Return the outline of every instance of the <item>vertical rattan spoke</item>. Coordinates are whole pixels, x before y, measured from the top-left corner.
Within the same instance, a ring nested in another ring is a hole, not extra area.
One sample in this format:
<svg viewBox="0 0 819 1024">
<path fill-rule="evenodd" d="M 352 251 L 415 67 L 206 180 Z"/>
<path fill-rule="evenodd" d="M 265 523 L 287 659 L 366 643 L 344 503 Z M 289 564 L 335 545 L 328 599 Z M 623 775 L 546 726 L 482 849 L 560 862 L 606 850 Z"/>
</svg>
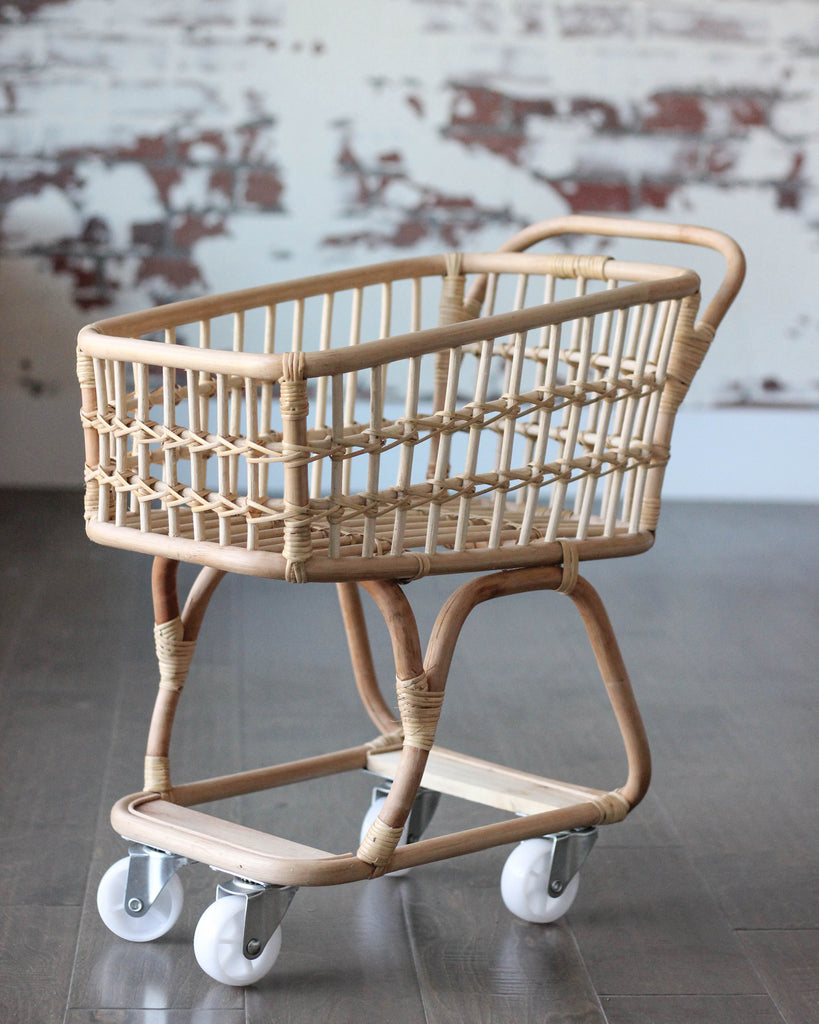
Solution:
<svg viewBox="0 0 819 1024">
<path fill-rule="evenodd" d="M 364 557 L 371 557 L 375 550 L 375 533 L 378 502 L 377 495 L 379 488 L 379 476 L 381 452 L 381 427 L 383 418 L 384 398 L 382 366 L 372 368 L 370 375 L 370 423 L 368 433 L 368 455 L 365 515 L 362 553 Z"/>
<path fill-rule="evenodd" d="M 126 422 L 128 414 L 127 405 L 127 388 L 125 370 L 125 364 L 120 361 L 112 364 L 114 384 L 114 404 L 116 421 L 122 424 Z M 115 445 L 114 459 L 117 479 L 124 481 L 128 479 L 128 435 L 123 429 L 115 433 Z M 128 493 L 121 484 L 116 486 L 115 495 L 115 521 L 118 526 L 125 525 L 128 508 Z"/>
<path fill-rule="evenodd" d="M 417 436 L 417 420 L 421 367 L 421 357 L 414 357 L 408 361 L 407 391 L 404 411 L 403 432 L 404 441 L 401 447 L 396 489 L 401 496 L 407 495 L 412 483 L 413 456 L 415 449 L 414 442 Z M 399 504 L 396 512 L 391 550 L 392 554 L 399 554 L 403 550 L 407 511 L 406 505 Z"/>
<path fill-rule="evenodd" d="M 259 526 L 254 521 L 254 506 L 258 506 L 263 496 L 261 489 L 260 472 L 261 465 L 258 454 L 253 453 L 246 458 L 247 472 L 248 524 L 247 537 L 247 546 L 249 550 L 256 550 L 258 546 L 259 534 Z M 259 441 L 258 416 L 258 389 L 253 379 L 247 378 L 245 382 L 246 436 L 249 444 L 257 445 Z"/>
<path fill-rule="evenodd" d="M 100 432 L 99 437 L 99 466 L 103 478 L 100 484 L 98 504 L 98 517 L 101 522 L 107 522 L 110 517 L 111 493 L 111 485 L 104 478 L 106 474 L 110 478 L 112 467 L 111 463 L 110 436 L 109 432 Z M 97 411 L 105 418 L 109 409 L 109 372 L 105 361 L 97 359 L 94 363 L 94 371 Z"/>
<path fill-rule="evenodd" d="M 574 387 L 573 403 L 575 407 L 578 433 L 572 447 L 572 461 L 585 461 L 588 457 L 587 444 L 579 445 L 578 438 L 585 421 L 587 433 L 591 434 L 592 428 L 588 421 L 590 411 L 594 408 L 587 403 L 594 401 L 595 393 L 589 388 L 590 378 L 592 347 L 595 322 L 595 318 L 584 318 L 581 324 L 579 349 L 574 370 L 574 380 L 568 383 Z M 574 505 L 574 516 L 579 517 L 587 476 L 581 475 L 577 488 Z M 581 537 L 582 521 L 578 523 L 577 538 Z"/>
<path fill-rule="evenodd" d="M 343 502 L 346 446 L 344 424 L 345 420 L 344 413 L 344 378 L 340 373 L 332 377 L 332 445 L 331 468 L 331 511 L 328 518 L 329 545 L 328 550 L 329 557 L 336 558 L 339 554 L 340 532 L 339 518 L 343 508 Z"/>
<path fill-rule="evenodd" d="M 462 349 L 456 348 L 450 350 L 446 393 L 443 409 L 441 413 L 441 424 L 442 432 L 438 449 L 434 477 L 432 483 L 432 495 L 428 513 L 425 552 L 429 554 L 437 549 L 441 509 L 441 504 L 445 499 L 445 482 L 449 475 L 452 432 L 448 428 L 452 422 L 457 400 L 459 375 L 462 358 Z"/>
<path fill-rule="evenodd" d="M 613 311 L 608 311 L 598 319 L 598 337 L 594 360 L 590 373 L 591 395 L 596 396 L 588 410 L 586 430 L 592 441 L 590 452 L 591 462 L 586 476 L 580 481 L 577 502 L 579 513 L 577 538 L 582 539 L 587 536 L 596 500 L 600 475 L 605 465 L 603 458 L 608 441 L 607 432 L 614 395 L 610 381 L 607 384 L 605 371 L 612 340 L 612 333 L 615 317 Z M 614 289 L 614 281 L 608 283 L 608 290 Z"/>
<path fill-rule="evenodd" d="M 542 373 L 543 378 L 541 386 L 537 389 L 541 395 L 542 406 L 538 414 L 537 438 L 529 460 L 534 478 L 533 482 L 527 489 L 526 503 L 520 536 L 520 543 L 525 545 L 529 542 L 535 517 L 539 510 L 538 504 L 544 477 L 548 471 L 546 467 L 553 413 L 556 401 L 556 388 L 560 348 L 562 336 L 562 324 L 548 326 L 541 330 L 539 344 L 541 349 L 546 349 L 546 356 Z M 554 295 L 554 281 L 550 293 Z"/>
<path fill-rule="evenodd" d="M 489 548 L 495 548 L 500 544 L 507 493 L 516 432 L 519 407 L 518 401 L 527 335 L 519 332 L 514 338 L 504 397 L 506 408 L 495 470 L 497 481 L 489 542 Z"/>
<path fill-rule="evenodd" d="M 527 419 L 527 429 L 524 442 L 522 462 L 524 466 L 532 465 L 536 436 L 536 431 L 540 416 L 539 411 L 535 406 Z M 547 371 L 547 362 L 534 351 L 535 367 L 533 384 L 535 392 L 542 391 Z M 555 279 L 553 275 L 546 275 L 544 279 L 544 286 L 542 302 L 547 303 L 554 301 L 555 287 Z M 542 350 L 548 345 L 548 332 L 547 328 L 541 328 L 538 337 L 538 349 Z M 526 503 L 531 492 L 531 486 L 518 491 L 516 500 L 521 504 Z M 526 544 L 529 540 L 523 541 L 521 536 L 521 542 Z"/>
<path fill-rule="evenodd" d="M 174 440 L 176 425 L 176 400 L 175 369 L 164 367 L 162 373 L 162 402 L 163 424 L 162 439 L 164 496 L 168 519 L 169 536 L 179 536 L 178 519 L 178 507 L 175 496 L 178 489 L 177 462 L 179 449 Z M 172 345 L 176 344 L 176 331 L 172 328 L 165 331 L 165 344 Z"/>
<path fill-rule="evenodd" d="M 317 382 L 316 389 L 314 426 L 317 432 L 327 431 L 328 377 L 320 376 Z M 334 296 L 331 292 L 324 296 L 322 310 L 322 316 L 320 332 L 320 351 L 328 351 L 331 346 L 331 338 Z M 322 492 L 322 475 L 324 460 L 318 459 L 313 462 L 311 469 L 311 498 L 318 499 Z"/>
<path fill-rule="evenodd" d="M 469 534 L 470 515 L 475 476 L 477 471 L 481 438 L 483 434 L 485 410 L 493 359 L 495 339 L 486 339 L 481 344 L 472 409 L 472 420 L 469 430 L 469 437 L 463 477 L 465 490 L 459 501 L 458 517 L 454 547 L 456 551 L 464 550 Z"/>
<path fill-rule="evenodd" d="M 642 447 L 639 432 L 641 410 L 645 409 L 645 394 L 644 389 L 646 364 L 651 344 L 653 329 L 657 311 L 656 304 L 646 305 L 635 360 L 632 395 L 626 401 L 627 408 L 623 432 L 623 440 L 627 450 L 632 450 L 632 440 L 636 435 L 639 447 Z M 635 490 L 635 471 L 628 475 L 625 484 L 623 502 L 623 518 L 633 531 L 635 522 L 639 522 L 640 509 Z M 636 454 L 631 457 L 633 471 L 637 468 Z"/>
<path fill-rule="evenodd" d="M 151 465 L 150 456 L 151 437 L 148 425 L 151 417 L 151 400 L 149 382 L 150 367 L 144 363 L 134 364 L 134 371 L 137 406 L 137 422 L 146 426 L 139 427 L 135 436 L 135 443 L 137 447 L 137 456 L 138 468 L 136 485 L 141 493 L 138 494 L 141 532 L 151 532 L 153 520 L 150 496 Z"/>
<path fill-rule="evenodd" d="M 270 381 L 265 381 L 260 384 L 259 436 L 262 443 L 269 443 L 273 427 L 272 423 L 274 406 L 274 386 Z M 272 354 L 275 350 L 276 324 L 276 305 L 267 305 L 264 309 L 264 322 L 262 351 L 266 354 Z M 270 468 L 269 462 L 265 461 L 259 465 L 259 492 L 261 497 L 266 497 L 268 493 Z"/>
<path fill-rule="evenodd" d="M 187 380 L 189 427 L 191 434 L 197 437 L 202 437 L 202 428 L 200 416 L 201 407 L 200 388 L 200 375 L 194 371 L 188 370 L 186 376 Z M 206 458 L 202 451 L 195 448 L 190 451 L 191 471 L 191 490 L 197 495 L 202 495 L 207 488 L 206 471 Z M 194 539 L 200 541 L 204 539 L 205 533 L 205 517 L 198 505 L 192 505 L 192 520 Z"/>
<path fill-rule="evenodd" d="M 291 343 L 291 350 L 294 352 L 299 352 L 303 350 L 304 334 L 304 324 L 305 304 L 304 299 L 297 299 L 293 305 L 293 319 Z"/>
<path fill-rule="evenodd" d="M 630 529 L 639 530 L 649 469 L 649 462 L 655 441 L 655 434 L 661 399 L 660 385 L 665 379 L 667 365 L 676 324 L 678 304 L 662 303 L 657 308 L 657 314 L 649 358 L 654 365 L 655 385 L 642 401 L 640 407 L 640 419 L 638 428 L 645 451 L 645 460 L 635 469 L 631 516 L 629 525 Z"/>
<path fill-rule="evenodd" d="M 358 375 L 355 370 L 345 375 L 344 423 L 349 427 L 356 423 L 356 407 L 358 380 Z M 352 304 L 349 335 L 349 346 L 356 346 L 360 343 L 361 337 L 363 302 L 363 288 L 355 288 L 352 294 Z M 349 493 L 350 481 L 351 463 L 348 459 L 343 465 L 343 493 Z"/>
<path fill-rule="evenodd" d="M 233 499 L 233 492 L 231 488 L 231 462 L 234 457 L 229 453 L 230 385 L 222 373 L 216 375 L 217 434 L 221 451 L 217 457 L 218 468 L 219 520 L 219 544 L 225 546 L 231 544 L 231 520 L 227 511 Z"/>
</svg>

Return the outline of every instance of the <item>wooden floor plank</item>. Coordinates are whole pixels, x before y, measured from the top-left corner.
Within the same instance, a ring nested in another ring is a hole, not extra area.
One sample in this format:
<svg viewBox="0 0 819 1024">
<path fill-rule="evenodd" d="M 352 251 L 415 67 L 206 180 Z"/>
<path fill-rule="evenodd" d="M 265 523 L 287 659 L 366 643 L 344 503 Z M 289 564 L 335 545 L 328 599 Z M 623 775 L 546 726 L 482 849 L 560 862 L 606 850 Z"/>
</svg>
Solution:
<svg viewBox="0 0 819 1024">
<path fill-rule="evenodd" d="M 767 996 L 695 996 L 652 996 L 604 997 L 602 1001 L 608 1024 L 778 1024 L 783 1020 Z"/>
<path fill-rule="evenodd" d="M 570 913 L 570 920 L 595 988 L 601 995 L 672 994 L 758 994 L 764 991 L 737 937 L 683 852 L 671 847 L 632 849 L 607 848 L 604 837 L 582 873 L 583 896 Z"/>
<path fill-rule="evenodd" d="M 226 1011 L 241 1010 L 244 1005 L 244 991 L 216 984 L 201 972 L 195 960 L 192 947 L 193 933 L 199 917 L 215 893 L 215 876 L 204 866 L 187 869 L 182 877 L 185 890 L 185 901 L 181 918 L 167 935 L 151 943 L 134 943 L 125 941 L 111 934 L 99 918 L 93 898 L 100 873 L 95 862 L 92 887 L 80 927 L 76 963 L 68 1004 L 70 1011 L 95 1008 L 130 1010 L 135 1009 L 176 1009 L 188 1011 L 203 1009 Z M 122 851 L 115 851 L 113 842 L 104 844 L 104 863 L 99 867 L 107 867 Z"/>
<path fill-rule="evenodd" d="M 512 917 L 502 904 L 497 886 L 502 858 L 496 852 L 428 866 L 410 880 L 398 882 L 406 886 L 405 911 L 429 1024 L 510 1024 L 517 1021 L 536 1021 L 551 1024 L 570 1020 L 579 1024 L 602 1024 L 604 1018 L 569 925 L 565 921 L 550 927 L 531 926 Z"/>
<path fill-rule="evenodd" d="M 366 883 L 299 892 L 282 926 L 283 947 L 273 972 L 247 993 L 248 1024 L 266 1024 L 272 1019 L 284 1021 L 316 1020 L 326 1024 L 346 1024 L 353 1021 L 376 1020 L 385 1024 L 427 1024 L 404 921 L 400 883 L 390 878 Z"/>
<path fill-rule="evenodd" d="M 0 1020 L 62 1020 L 67 1024 L 138 1024 L 285 1019 L 517 1024 L 520 1020 L 675 1024 L 684 1020 L 807 1023 L 815 1014 L 817 907 L 804 894 L 814 891 L 817 856 L 805 819 L 815 780 L 815 617 L 819 556 L 816 509 L 667 504 L 656 550 L 642 559 L 594 565 L 587 572 L 609 608 L 648 726 L 656 772 L 647 800 L 625 822 L 602 831 L 569 916 L 555 927 L 527 925 L 511 917 L 501 903 L 497 882 L 507 850 L 495 850 L 415 870 L 409 877 L 299 893 L 285 921 L 283 950 L 273 973 L 257 987 L 243 992 L 212 983 L 196 966 L 190 944 L 197 919 L 212 898 L 217 877 L 204 865 L 186 869 L 184 915 L 167 937 L 147 946 L 125 943 L 107 933 L 93 906 L 98 878 L 126 849 L 107 824 L 110 804 L 140 787 L 142 754 L 157 678 L 150 631 L 149 560 L 92 546 L 83 538 L 77 495 L 57 496 L 37 518 L 25 514 L 25 500 L 0 493 L 0 541 L 5 543 L 0 659 L 3 705 L 0 854 Z M 205 624 L 173 737 L 174 777 L 180 781 L 256 767 L 357 744 L 375 733 L 357 700 L 332 587 L 295 587 L 233 576 L 218 588 Z M 625 758 L 571 601 L 542 593 L 488 603 L 467 620 L 453 664 L 438 740 L 443 746 L 517 769 L 605 790 L 623 782 Z M 324 850 L 354 849 L 373 779 L 357 773 L 213 805 L 224 817 Z M 456 581 L 430 578 L 409 586 L 424 643 L 438 609 Z M 495 819 L 496 813 L 445 796 L 430 831 L 437 834 Z M 374 656 L 389 693 L 393 674 L 389 638 L 380 624 L 374 634 Z M 33 980 L 43 991 L 33 1010 L 19 1010 Z"/>
<path fill-rule="evenodd" d="M 76 932 L 80 910 L 76 907 L 29 906 L 0 906 L 0 1017 L 11 1024 L 38 1024 L 61 1021 L 72 970 Z"/>
<path fill-rule="evenodd" d="M 66 1016 L 63 1024 L 246 1024 L 246 1015 L 244 1009 L 234 1010 L 198 1008 L 194 1010 L 140 1009 L 124 1009 L 70 1010 Z"/>
<path fill-rule="evenodd" d="M 804 899 L 805 892 L 814 890 L 819 860 L 815 838 L 804 811 L 814 799 L 819 763 L 816 736 L 815 664 L 819 651 L 815 626 L 819 569 L 819 533 L 815 508 L 798 506 L 785 510 L 768 507 L 673 505 L 656 552 L 632 566 L 639 585 L 629 588 L 620 640 L 640 697 L 654 753 L 653 793 L 666 807 L 699 872 L 734 928 L 817 928 L 819 901 Z M 655 555 L 662 557 L 662 572 L 650 565 Z M 599 565 L 602 574 L 612 576 L 616 566 Z"/>
<path fill-rule="evenodd" d="M 740 937 L 756 968 L 771 994 L 786 1024 L 814 1024 L 819 1018 L 819 930 L 800 930 L 796 931 L 740 931 Z"/>
</svg>

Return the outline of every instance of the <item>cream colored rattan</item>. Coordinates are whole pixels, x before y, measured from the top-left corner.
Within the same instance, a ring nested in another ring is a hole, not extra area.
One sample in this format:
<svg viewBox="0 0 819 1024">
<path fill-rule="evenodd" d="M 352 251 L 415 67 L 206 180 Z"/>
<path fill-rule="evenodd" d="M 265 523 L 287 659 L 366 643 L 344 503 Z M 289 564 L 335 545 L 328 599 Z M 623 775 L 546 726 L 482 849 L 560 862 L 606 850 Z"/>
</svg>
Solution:
<svg viewBox="0 0 819 1024">
<path fill-rule="evenodd" d="M 86 525 L 93 541 L 154 555 L 153 591 L 160 684 L 147 743 L 144 790 L 122 800 L 111 813 L 114 827 L 129 838 L 257 880 L 277 884 L 335 884 L 554 831 L 621 820 L 646 792 L 651 768 L 647 741 L 622 658 L 601 600 L 578 570 L 583 561 L 640 553 L 652 545 L 675 414 L 743 278 L 744 260 L 735 242 L 710 229 L 571 216 L 526 228 L 496 254 L 456 254 L 406 259 L 161 307 L 92 324 L 80 333 L 78 363 L 86 444 Z M 227 571 L 302 583 L 336 581 L 358 690 L 379 734 L 359 746 L 229 776 L 178 785 L 172 782 L 169 757 L 172 724 L 210 597 Z M 454 647 L 465 619 L 477 604 L 503 595 L 549 589 L 569 595 L 583 618 L 623 738 L 629 771 L 625 785 L 608 792 L 533 776 L 435 747 L 435 733 Z M 330 854 L 191 810 L 195 804 L 367 766 L 394 781 L 385 805 L 357 852 Z M 693 271 L 562 251 L 533 254 L 518 251 L 563 233 L 636 238 L 715 248 L 727 261 L 726 278 L 698 322 L 699 280 Z M 429 787 L 519 814 L 518 818 L 396 848 L 421 781 Z M 423 575 L 483 572 L 461 584 L 443 605 L 424 656 L 405 584 Z M 399 714 L 396 718 L 377 685 L 359 591 L 368 591 L 385 618 L 393 644 Z M 176 570 L 180 560 L 203 566 L 183 608 L 177 599 Z"/>
<path fill-rule="evenodd" d="M 84 420 L 92 456 L 87 467 L 88 531 L 96 541 L 247 573 L 298 581 L 414 577 L 424 574 L 561 562 L 560 537 L 575 540 L 581 559 L 633 553 L 647 545 L 657 520 L 659 494 L 673 416 L 701 350 L 695 328 L 698 280 L 691 272 L 590 257 L 503 255 L 416 259 L 178 305 L 96 324 L 80 334 L 80 377 L 85 393 Z M 469 317 L 462 300 L 465 281 L 462 271 L 490 275 L 482 317 Z M 378 338 L 365 342 L 361 336 L 363 293 L 379 293 Z M 233 351 L 208 348 L 213 321 L 227 315 L 233 320 Z M 424 325 L 421 289 L 439 289 L 443 326 Z M 274 324 L 286 317 L 291 324 L 283 353 L 274 352 Z M 305 305 L 313 298 L 323 306 L 321 323 L 305 329 Z M 266 319 L 257 332 L 245 329 L 247 314 L 263 308 Z M 349 322 L 330 325 L 331 308 L 349 303 Z M 498 294 L 508 283 L 505 308 L 499 309 Z M 179 343 L 194 330 L 198 347 Z M 159 328 L 165 341 L 144 340 Z M 554 301 L 567 283 L 572 296 Z"/>
</svg>

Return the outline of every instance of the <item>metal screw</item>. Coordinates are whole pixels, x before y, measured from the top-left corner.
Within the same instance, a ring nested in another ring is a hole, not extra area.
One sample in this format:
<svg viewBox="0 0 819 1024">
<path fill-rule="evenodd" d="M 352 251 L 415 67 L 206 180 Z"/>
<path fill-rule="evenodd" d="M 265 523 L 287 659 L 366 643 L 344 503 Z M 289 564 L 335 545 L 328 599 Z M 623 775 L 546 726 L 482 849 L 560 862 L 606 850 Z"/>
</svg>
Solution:
<svg viewBox="0 0 819 1024">
<path fill-rule="evenodd" d="M 564 885 L 562 881 L 556 879 L 550 883 L 549 890 L 552 895 L 560 895 L 564 889 Z"/>
<path fill-rule="evenodd" d="M 133 896 L 128 902 L 128 908 L 132 913 L 136 914 L 140 913 L 143 909 L 144 904 L 142 900 Z"/>
<path fill-rule="evenodd" d="M 250 939 L 245 946 L 245 952 L 248 958 L 253 958 L 258 957 L 262 949 L 261 944 L 258 939 Z"/>
</svg>

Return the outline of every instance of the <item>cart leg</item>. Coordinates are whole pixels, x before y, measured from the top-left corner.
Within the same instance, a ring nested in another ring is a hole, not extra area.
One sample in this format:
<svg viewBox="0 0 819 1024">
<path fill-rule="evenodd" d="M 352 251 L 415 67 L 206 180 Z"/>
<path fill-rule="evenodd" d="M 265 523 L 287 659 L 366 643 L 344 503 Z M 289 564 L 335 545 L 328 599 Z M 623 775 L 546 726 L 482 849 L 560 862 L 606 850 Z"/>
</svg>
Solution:
<svg viewBox="0 0 819 1024">
<path fill-rule="evenodd" d="M 632 810 L 641 800 L 647 791 L 651 776 L 651 756 L 647 737 L 642 719 L 623 659 L 612 626 L 600 596 L 587 580 L 579 576 L 576 587 L 569 593 L 582 618 L 602 676 L 612 708 L 618 723 L 626 751 L 629 770 L 627 783 L 617 791 Z"/>
<path fill-rule="evenodd" d="M 415 803 L 429 752 L 432 746 L 443 700 L 443 685 L 436 687 L 431 685 L 424 668 L 416 620 L 405 594 L 400 585 L 392 581 L 369 581 L 361 584 L 374 599 L 384 618 L 391 637 L 396 671 L 396 684 L 404 740 L 399 765 L 383 806 L 368 830 L 357 852 L 357 857 L 374 866 L 374 876 L 385 872 L 394 851 L 401 839 L 405 825 Z"/>
<path fill-rule="evenodd" d="M 650 781 L 651 763 L 647 737 L 626 669 L 609 619 L 599 595 L 583 577 L 575 576 L 567 588 L 565 571 L 555 566 L 506 571 L 470 580 L 453 593 L 440 612 L 431 635 L 425 660 L 430 687 L 443 690 L 460 630 L 469 614 L 478 604 L 500 596 L 545 589 L 559 590 L 571 597 L 582 618 L 624 742 L 629 769 L 626 785 L 610 793 L 600 808 L 600 824 L 623 818 L 645 795 Z"/>
<path fill-rule="evenodd" d="M 390 734 L 400 729 L 400 723 L 395 719 L 380 690 L 373 662 L 368 633 L 360 595 L 359 586 L 356 582 L 342 582 L 337 584 L 338 597 L 348 642 L 353 670 L 361 699 L 371 719 L 384 736 Z"/>
<path fill-rule="evenodd" d="M 154 561 L 152 580 L 155 626 L 155 639 L 160 678 L 146 749 L 144 789 L 166 795 L 171 791 L 169 756 L 171 733 L 176 709 L 185 683 L 200 627 L 208 604 L 224 572 L 207 567 L 202 569 L 190 592 L 184 611 L 180 613 L 177 588 L 178 561 L 157 557 Z"/>
</svg>

